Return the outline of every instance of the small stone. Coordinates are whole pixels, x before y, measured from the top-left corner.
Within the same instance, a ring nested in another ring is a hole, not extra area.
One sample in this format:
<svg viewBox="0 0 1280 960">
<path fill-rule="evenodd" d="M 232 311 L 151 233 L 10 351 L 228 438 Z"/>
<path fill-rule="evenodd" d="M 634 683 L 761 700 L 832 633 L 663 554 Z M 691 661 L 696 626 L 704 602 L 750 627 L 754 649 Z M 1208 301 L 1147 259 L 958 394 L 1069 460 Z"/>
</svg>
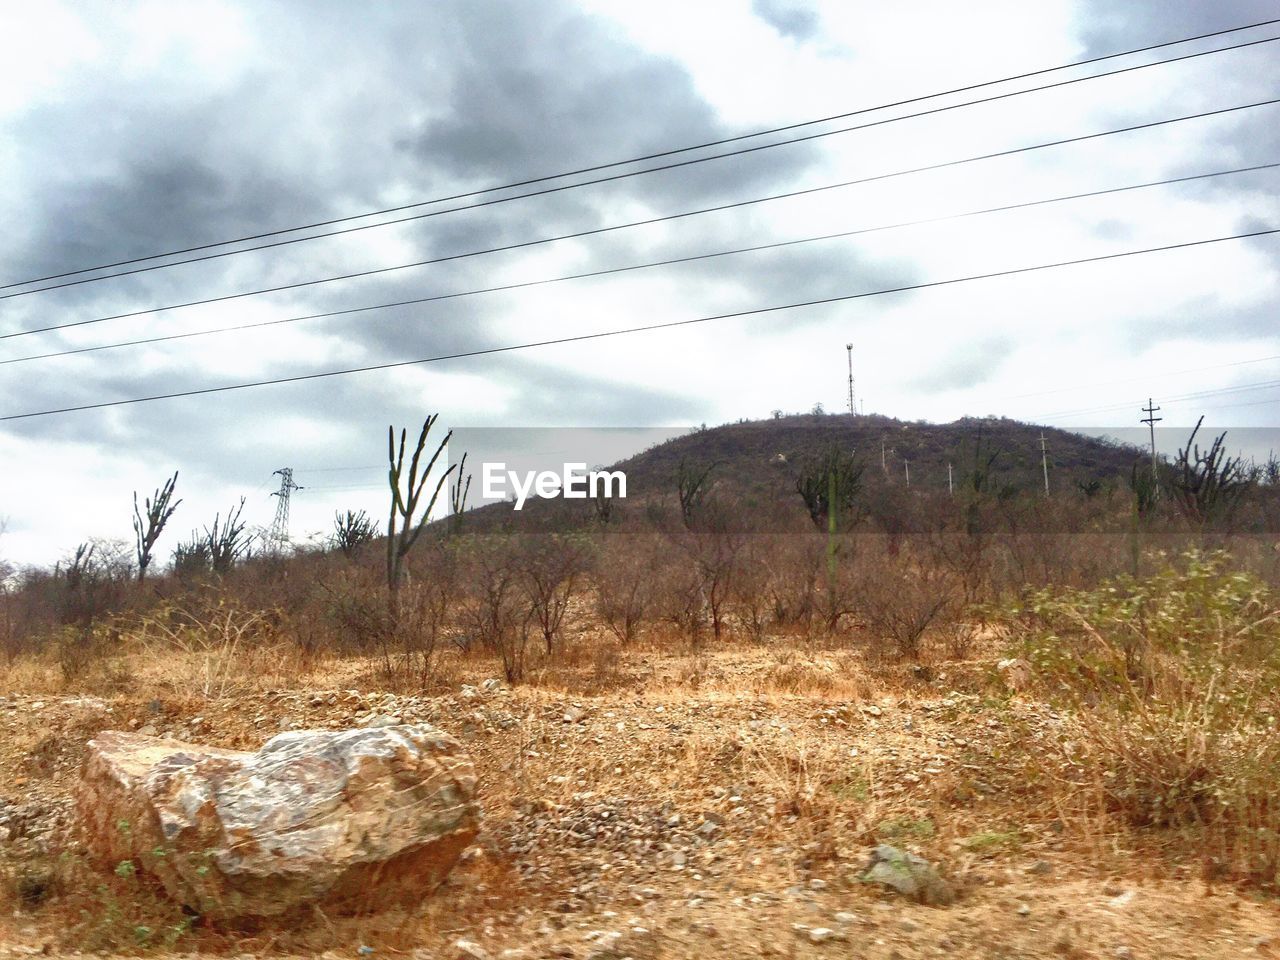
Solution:
<svg viewBox="0 0 1280 960">
<path fill-rule="evenodd" d="M 1031 875 L 1042 876 L 1049 875 L 1052 871 L 1052 866 L 1048 861 L 1042 860 L 1038 860 L 1029 866 L 1026 872 Z"/>
<path fill-rule="evenodd" d="M 833 929 L 822 927 L 816 927 L 809 930 L 807 935 L 810 942 L 817 944 L 826 942 L 833 939 L 837 938 L 837 933 Z"/>
<path fill-rule="evenodd" d="M 877 883 L 891 888 L 904 895 L 930 906 L 947 906 L 956 900 L 955 891 L 948 882 L 941 877 L 930 863 L 922 858 L 883 843 L 875 848 L 863 876 L 864 881 Z"/>
<path fill-rule="evenodd" d="M 147 723 L 137 729 L 137 735 L 153 737 L 158 736 L 159 731 L 156 725 L 151 723 Z"/>
<path fill-rule="evenodd" d="M 845 911 L 835 912 L 833 919 L 838 923 L 844 925 L 853 924 L 859 922 L 859 915 Z"/>
<path fill-rule="evenodd" d="M 1023 903 L 1018 906 L 1017 911 L 1018 915 L 1025 917 L 1030 915 L 1032 911 L 1029 905 Z"/>
<path fill-rule="evenodd" d="M 464 960 L 489 960 L 489 955 L 487 951 L 476 942 L 466 939 L 459 939 L 454 943 L 454 947 L 460 957 Z"/>
<path fill-rule="evenodd" d="M 817 878 L 809 879 L 808 885 L 810 890 L 819 891 L 826 889 L 827 885 L 826 881 Z"/>
<path fill-rule="evenodd" d="M 1122 945 L 1117 947 L 1114 954 L 1117 960 L 1133 960 L 1134 955 L 1132 950 L 1128 946 Z"/>
</svg>

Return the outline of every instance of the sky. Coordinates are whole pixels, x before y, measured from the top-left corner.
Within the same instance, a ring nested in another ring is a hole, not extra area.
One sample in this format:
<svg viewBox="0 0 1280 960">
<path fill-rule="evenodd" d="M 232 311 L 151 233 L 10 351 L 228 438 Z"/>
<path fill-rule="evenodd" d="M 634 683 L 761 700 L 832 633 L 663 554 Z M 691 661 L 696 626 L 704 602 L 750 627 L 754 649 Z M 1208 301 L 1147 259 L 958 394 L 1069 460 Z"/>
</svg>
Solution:
<svg viewBox="0 0 1280 960">
<path fill-rule="evenodd" d="M 1042 144 L 1275 99 L 1280 40 L 1065 85 L 1061 82 L 1280 35 L 1280 24 L 942 96 L 933 94 L 1280 16 L 1280 3 L 1251 0 L 913 2 L 759 0 L 328 2 L 47 2 L 0 7 L 0 467 L 0 559 L 50 565 L 90 538 L 129 540 L 133 492 L 146 496 L 176 470 L 181 503 L 159 552 L 244 498 L 250 524 L 271 524 L 281 467 L 296 471 L 290 531 L 299 542 L 325 534 L 336 510 L 385 511 L 386 433 L 440 414 L 436 428 L 542 427 L 673 428 L 848 406 L 846 343 L 852 343 L 858 409 L 918 421 L 996 415 L 1085 430 L 1134 428 L 1148 396 L 1160 405 L 1170 449 L 1195 421 L 1265 439 L 1280 407 L 1280 242 L 1274 234 L 927 288 L 921 284 L 1280 228 L 1277 168 L 985 213 L 978 211 L 1280 162 L 1280 105 L 1264 105 L 1054 146 Z M 428 358 L 728 314 L 700 323 L 346 375 L 39 416 L 24 414 Z M 792 131 L 494 192 L 479 191 L 796 124 Z M 516 285 L 789 241 L 787 246 L 526 286 Z M 350 227 L 370 229 L 175 265 L 171 262 Z M 799 137 L 808 139 L 640 175 L 615 175 Z M 201 251 L 32 283 L 39 279 L 194 247 Z M 447 299 L 312 319 L 295 318 L 444 295 Z M 966 106 L 966 102 L 1050 84 L 1059 86 Z M 189 333 L 201 335 L 139 345 L 86 349 Z M 205 246 L 270 232 L 250 244 Z M 275 231 L 343 219 L 303 233 Z"/>
</svg>

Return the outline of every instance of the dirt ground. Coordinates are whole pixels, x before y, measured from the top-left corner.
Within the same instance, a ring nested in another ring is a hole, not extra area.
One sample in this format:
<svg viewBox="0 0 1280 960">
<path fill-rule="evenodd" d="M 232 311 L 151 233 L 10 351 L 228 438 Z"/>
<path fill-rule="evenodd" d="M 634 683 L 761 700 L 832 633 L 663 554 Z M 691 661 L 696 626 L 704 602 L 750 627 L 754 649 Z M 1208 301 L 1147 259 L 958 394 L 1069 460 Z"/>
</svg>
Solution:
<svg viewBox="0 0 1280 960">
<path fill-rule="evenodd" d="M 120 953 L 472 958 L 533 958 L 925 957 L 1210 958 L 1280 956 L 1280 902 L 1216 883 L 1205 865 L 1163 847 L 1161 837 L 1120 830 L 1046 781 L 1073 731 L 1046 705 L 1004 691 L 990 663 L 870 666 L 856 652 L 783 645 L 722 647 L 695 655 L 638 650 L 566 655 L 556 673 L 513 688 L 499 681 L 495 663 L 451 659 L 443 683 L 429 694 L 387 693 L 371 660 L 329 661 L 308 671 L 247 669 L 210 687 L 207 660 L 116 663 L 114 688 L 72 693 L 54 674 L 10 674 L 0 705 L 0 881 L 0 956 Z M 478 768 L 485 821 L 481 835 L 442 889 L 418 913 L 326 918 L 287 928 L 219 928 L 193 922 L 141 877 L 114 874 L 82 861 L 70 801 L 87 741 L 101 729 L 130 729 L 225 747 L 255 748 L 280 730 L 345 727 L 387 720 L 434 723 L 465 742 Z M 869 850 L 877 843 L 891 843 L 929 858 L 961 893 L 950 907 L 925 907 L 860 879 Z"/>
</svg>

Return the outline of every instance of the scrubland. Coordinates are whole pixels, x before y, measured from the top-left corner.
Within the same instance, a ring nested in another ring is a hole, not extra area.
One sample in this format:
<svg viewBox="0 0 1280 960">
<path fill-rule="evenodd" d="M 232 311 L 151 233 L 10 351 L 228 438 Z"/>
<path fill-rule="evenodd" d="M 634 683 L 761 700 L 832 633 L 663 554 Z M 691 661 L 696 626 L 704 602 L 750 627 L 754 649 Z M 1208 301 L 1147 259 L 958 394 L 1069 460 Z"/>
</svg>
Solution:
<svg viewBox="0 0 1280 960">
<path fill-rule="evenodd" d="M 751 534 L 730 521 L 745 507 L 709 498 L 684 512 L 653 506 L 580 522 L 504 531 L 487 524 L 430 526 L 390 590 L 383 543 L 368 532 L 312 551 L 240 557 L 220 570 L 190 565 L 144 578 L 105 548 L 55 571 L 13 572 L 0 599 L 0 897 L 0 941 L 9 952 L 560 957 L 859 956 L 1231 957 L 1280 953 L 1280 737 L 1280 552 L 1268 521 L 1276 489 L 1263 482 L 1238 512 L 1200 517 L 1094 490 L 1056 504 L 983 494 L 875 505 L 828 534 L 813 511 L 790 528 Z M 254 748 L 279 731 L 388 722 L 431 722 L 464 741 L 480 773 L 483 832 L 441 890 L 417 911 L 315 917 L 301 924 L 220 925 L 182 911 L 128 865 L 91 864 L 79 849 L 71 800 L 86 742 L 100 729 L 127 729 L 226 747 Z M 933 862 L 960 894 L 950 907 L 925 907 L 861 880 L 868 850 L 880 842 L 913 851 Z"/>
</svg>

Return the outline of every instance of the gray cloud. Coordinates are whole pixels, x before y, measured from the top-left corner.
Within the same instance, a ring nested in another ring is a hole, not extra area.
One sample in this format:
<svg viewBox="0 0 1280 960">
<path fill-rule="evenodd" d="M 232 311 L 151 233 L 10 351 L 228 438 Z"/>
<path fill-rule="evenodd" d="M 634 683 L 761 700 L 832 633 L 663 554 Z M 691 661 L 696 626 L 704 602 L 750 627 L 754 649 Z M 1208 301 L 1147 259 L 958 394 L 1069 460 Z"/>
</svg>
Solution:
<svg viewBox="0 0 1280 960">
<path fill-rule="evenodd" d="M 1156 4 L 1112 4 L 1091 0 L 1083 7 L 1081 35 L 1091 56 L 1276 18 L 1276 5 L 1268 0 L 1232 0 L 1211 4 L 1182 0 Z M 1280 114 L 1274 106 L 1244 111 L 1193 132 L 1198 146 L 1193 157 L 1171 164 L 1165 175 L 1177 176 L 1275 161 L 1280 155 Z M 1217 298 L 1201 298 L 1176 315 L 1127 322 L 1125 331 L 1130 344 L 1148 349 L 1155 343 L 1188 336 L 1205 337 L 1207 318 L 1212 318 L 1212 337 L 1273 337 L 1275 326 L 1271 308 L 1247 310 L 1224 306 Z M 1275 72 L 1255 69 L 1259 63 L 1275 63 L 1279 54 L 1273 44 L 1246 51 L 1230 52 L 1196 61 L 1202 68 L 1211 61 L 1216 68 L 1214 83 L 1194 88 L 1192 108 L 1211 109 L 1274 97 L 1268 78 Z M 1232 203 L 1257 210 L 1273 203 L 1280 171 L 1272 170 L 1192 182 L 1168 188 L 1178 196 L 1213 204 Z M 1268 29 L 1260 29 L 1169 51 L 1179 53 L 1268 36 Z M 1280 246 L 1268 237 L 1245 242 L 1270 260 L 1273 270 L 1280 274 Z M 1254 217 L 1237 226 L 1240 232 L 1276 225 Z"/>
<path fill-rule="evenodd" d="M 816 12 L 800 4 L 783 0 L 752 0 L 752 12 L 767 23 L 781 35 L 797 41 L 806 41 L 811 39 L 817 34 L 820 21 Z"/>
<path fill-rule="evenodd" d="M 1014 352 L 1015 344 L 1011 338 L 1004 336 L 989 336 L 978 340 L 967 342 L 944 361 L 912 382 L 912 389 L 928 393 L 938 393 L 977 386 L 992 380 L 1004 362 Z"/>
<path fill-rule="evenodd" d="M 718 114 L 685 64 L 644 50 L 615 23 L 587 15 L 568 0 L 502 5 L 471 0 L 367 4 L 295 2 L 233 5 L 249 39 L 215 64 L 186 61 L 178 50 L 145 67 L 129 62 L 114 8 L 76 8 L 105 50 L 102 60 L 67 73 L 72 80 L 1 122 L 5 146 L 0 195 L 8 226 L 0 235 L 2 282 L 449 194 L 742 133 Z M 0 368 L 0 406 L 14 412 L 492 347 L 510 336 L 551 337 L 585 322 L 603 328 L 841 295 L 921 280 L 915 259 L 880 258 L 867 238 L 808 245 L 591 280 L 284 325 L 267 334 L 246 333 Z M 116 408 L 112 411 L 0 424 L 5 435 L 145 461 L 158 475 L 180 466 L 185 478 L 258 485 L 285 464 L 336 467 L 380 461 L 386 424 L 414 424 L 430 409 L 493 423 L 588 422 L 630 425 L 714 418 L 718 401 L 698 387 L 623 387 L 604 370 L 573 369 L 548 350 Z M 0 302 L 0 333 L 517 242 L 808 186 L 841 150 L 834 140 L 771 150 L 396 226 Z M 0 359 L 66 346 L 360 306 L 769 242 L 782 203 L 538 247 L 539 260 L 512 251 L 227 303 L 217 311 L 171 311 L 128 324 L 105 323 L 73 333 L 0 341 Z M 1080 35 L 1094 54 L 1272 15 L 1270 3 L 1207 5 L 1182 0 L 1172 5 L 1089 4 L 1080 13 Z M 1280 128 L 1257 113 L 1222 126 L 1185 165 L 1261 162 L 1280 152 Z M 780 53 L 820 58 L 838 42 L 802 3 L 754 0 L 752 13 L 794 44 L 776 43 Z M 768 352 L 772 336 L 849 316 L 875 323 L 874 300 L 843 313 L 842 305 L 733 322 L 743 354 Z M 1205 302 L 1151 330 L 1135 322 L 1134 335 L 1204 337 L 1203 316 L 1224 318 L 1214 334 L 1271 335 L 1262 311 L 1226 313 Z M 933 394 L 991 377 L 1010 348 L 979 333 L 977 347 L 932 371 L 920 388 Z M 1260 210 L 1274 195 L 1274 173 L 1182 186 L 1179 194 Z M 1200 99 L 1241 97 L 1265 84 L 1267 76 L 1233 73 L 1223 57 L 1224 89 L 1199 88 Z M 496 385 L 506 409 L 444 391 L 460 382 Z M 886 77 L 885 100 L 915 80 Z M 636 338 L 598 355 L 626 359 Z M 221 373 L 240 355 L 251 374 Z M 975 16 L 975 29 L 995 33 L 998 23 Z"/>
<path fill-rule="evenodd" d="M 454 24 L 455 38 L 467 52 L 457 63 L 449 82 L 450 111 L 429 119 L 407 145 L 428 169 L 465 182 L 505 181 L 619 160 L 731 135 L 697 94 L 686 71 L 676 63 L 647 55 L 619 40 L 596 21 L 559 4 L 511 7 L 496 21 L 483 5 L 459 4 Z M 808 146 L 798 145 L 629 179 L 610 186 L 589 188 L 598 198 L 637 197 L 673 205 L 746 192 L 800 173 L 816 156 Z M 681 155 L 653 163 L 677 162 L 695 155 Z M 594 177 L 622 171 L 600 171 Z"/>
</svg>

